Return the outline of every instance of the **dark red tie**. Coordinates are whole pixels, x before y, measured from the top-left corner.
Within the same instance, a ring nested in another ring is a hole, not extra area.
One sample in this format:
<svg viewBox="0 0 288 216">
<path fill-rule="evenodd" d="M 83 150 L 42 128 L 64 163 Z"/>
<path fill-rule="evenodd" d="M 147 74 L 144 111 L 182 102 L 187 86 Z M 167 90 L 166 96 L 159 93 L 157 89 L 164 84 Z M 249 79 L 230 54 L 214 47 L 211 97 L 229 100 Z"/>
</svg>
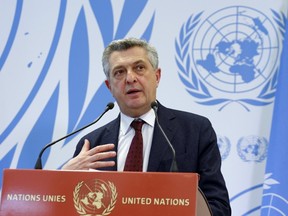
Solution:
<svg viewBox="0 0 288 216">
<path fill-rule="evenodd" d="M 124 171 L 135 171 L 142 172 L 143 162 L 143 146 L 142 129 L 142 125 L 145 123 L 141 120 L 135 120 L 131 123 L 131 127 L 134 128 L 135 132 L 135 134 L 132 140 L 131 144 L 126 160 L 125 164 Z"/>
</svg>

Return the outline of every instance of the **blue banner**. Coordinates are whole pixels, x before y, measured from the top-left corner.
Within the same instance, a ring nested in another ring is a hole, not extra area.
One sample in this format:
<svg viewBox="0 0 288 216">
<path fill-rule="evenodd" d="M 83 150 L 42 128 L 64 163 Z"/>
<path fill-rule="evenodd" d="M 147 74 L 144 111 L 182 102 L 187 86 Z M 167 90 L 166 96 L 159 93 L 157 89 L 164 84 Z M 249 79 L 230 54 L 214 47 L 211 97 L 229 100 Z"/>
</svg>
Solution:
<svg viewBox="0 0 288 216">
<path fill-rule="evenodd" d="M 275 97 L 275 101 L 269 147 L 268 148 L 268 154 L 266 168 L 266 173 L 263 187 L 264 187 L 262 202 L 261 214 L 262 216 L 277 215 L 288 215 L 288 168 L 287 170 L 288 162 L 288 126 L 287 122 L 288 118 L 288 31 L 287 18 L 286 20 L 286 27 L 283 48 L 279 72 L 278 78 L 277 91 Z"/>
</svg>

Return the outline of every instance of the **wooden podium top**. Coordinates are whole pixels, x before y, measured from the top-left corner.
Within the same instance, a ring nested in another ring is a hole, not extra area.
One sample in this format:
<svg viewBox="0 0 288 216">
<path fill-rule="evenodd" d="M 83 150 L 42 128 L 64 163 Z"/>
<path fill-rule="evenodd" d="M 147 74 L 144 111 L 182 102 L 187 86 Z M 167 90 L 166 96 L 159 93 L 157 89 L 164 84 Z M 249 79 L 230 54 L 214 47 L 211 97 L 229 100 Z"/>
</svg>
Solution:
<svg viewBox="0 0 288 216">
<path fill-rule="evenodd" d="M 146 173 L 131 172 L 66 171 L 32 170 L 24 170 L 6 169 L 4 171 L 0 215 L 39 215 L 43 216 L 60 215 L 115 215 L 119 216 L 123 215 L 152 216 L 187 215 L 191 216 L 196 215 L 197 207 L 198 175 L 194 173 L 161 173 L 145 172 Z"/>
</svg>

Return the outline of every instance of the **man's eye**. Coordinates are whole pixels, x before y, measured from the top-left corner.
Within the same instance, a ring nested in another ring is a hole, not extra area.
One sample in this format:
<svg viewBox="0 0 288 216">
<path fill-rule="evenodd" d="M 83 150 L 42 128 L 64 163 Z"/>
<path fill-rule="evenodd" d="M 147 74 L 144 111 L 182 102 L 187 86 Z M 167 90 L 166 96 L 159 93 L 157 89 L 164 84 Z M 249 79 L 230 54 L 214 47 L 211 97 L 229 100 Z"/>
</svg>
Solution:
<svg viewBox="0 0 288 216">
<path fill-rule="evenodd" d="M 136 68 L 137 71 L 142 71 L 145 67 L 142 65 L 137 65 Z"/>
<path fill-rule="evenodd" d="M 114 77 L 120 77 L 124 74 L 124 70 L 118 70 L 114 72 Z"/>
</svg>

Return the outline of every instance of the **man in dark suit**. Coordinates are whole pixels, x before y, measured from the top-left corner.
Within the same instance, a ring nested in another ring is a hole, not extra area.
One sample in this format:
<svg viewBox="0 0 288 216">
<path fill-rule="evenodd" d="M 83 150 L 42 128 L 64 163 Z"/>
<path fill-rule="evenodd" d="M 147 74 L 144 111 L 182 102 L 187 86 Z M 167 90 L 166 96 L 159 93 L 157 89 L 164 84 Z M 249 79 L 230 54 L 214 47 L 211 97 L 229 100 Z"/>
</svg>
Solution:
<svg viewBox="0 0 288 216">
<path fill-rule="evenodd" d="M 156 101 L 156 90 L 160 81 L 161 75 L 161 70 L 158 66 L 158 55 L 156 50 L 145 41 L 132 38 L 114 41 L 104 50 L 102 61 L 107 80 L 105 82 L 107 86 L 116 100 L 121 112 L 117 118 L 104 126 L 88 134 L 81 139 L 78 144 L 73 158 L 64 165 L 63 169 L 85 170 L 90 169 L 99 169 L 119 171 L 126 170 L 126 160 L 135 131 L 130 125 L 134 119 L 141 119 L 144 123 L 142 127 L 143 145 L 143 151 L 141 161 L 141 171 L 146 171 L 169 172 L 173 158 L 173 154 L 164 136 L 155 122 L 155 114 L 153 109 L 151 109 L 151 103 Z M 221 173 L 221 159 L 218 147 L 215 133 L 210 122 L 207 118 L 194 114 L 167 108 L 157 102 L 158 106 L 157 111 L 159 122 L 175 150 L 176 154 L 176 160 L 179 172 L 195 172 L 200 175 L 199 186 L 205 194 L 214 215 L 229 216 L 231 212 L 228 195 L 224 179 Z"/>
</svg>

